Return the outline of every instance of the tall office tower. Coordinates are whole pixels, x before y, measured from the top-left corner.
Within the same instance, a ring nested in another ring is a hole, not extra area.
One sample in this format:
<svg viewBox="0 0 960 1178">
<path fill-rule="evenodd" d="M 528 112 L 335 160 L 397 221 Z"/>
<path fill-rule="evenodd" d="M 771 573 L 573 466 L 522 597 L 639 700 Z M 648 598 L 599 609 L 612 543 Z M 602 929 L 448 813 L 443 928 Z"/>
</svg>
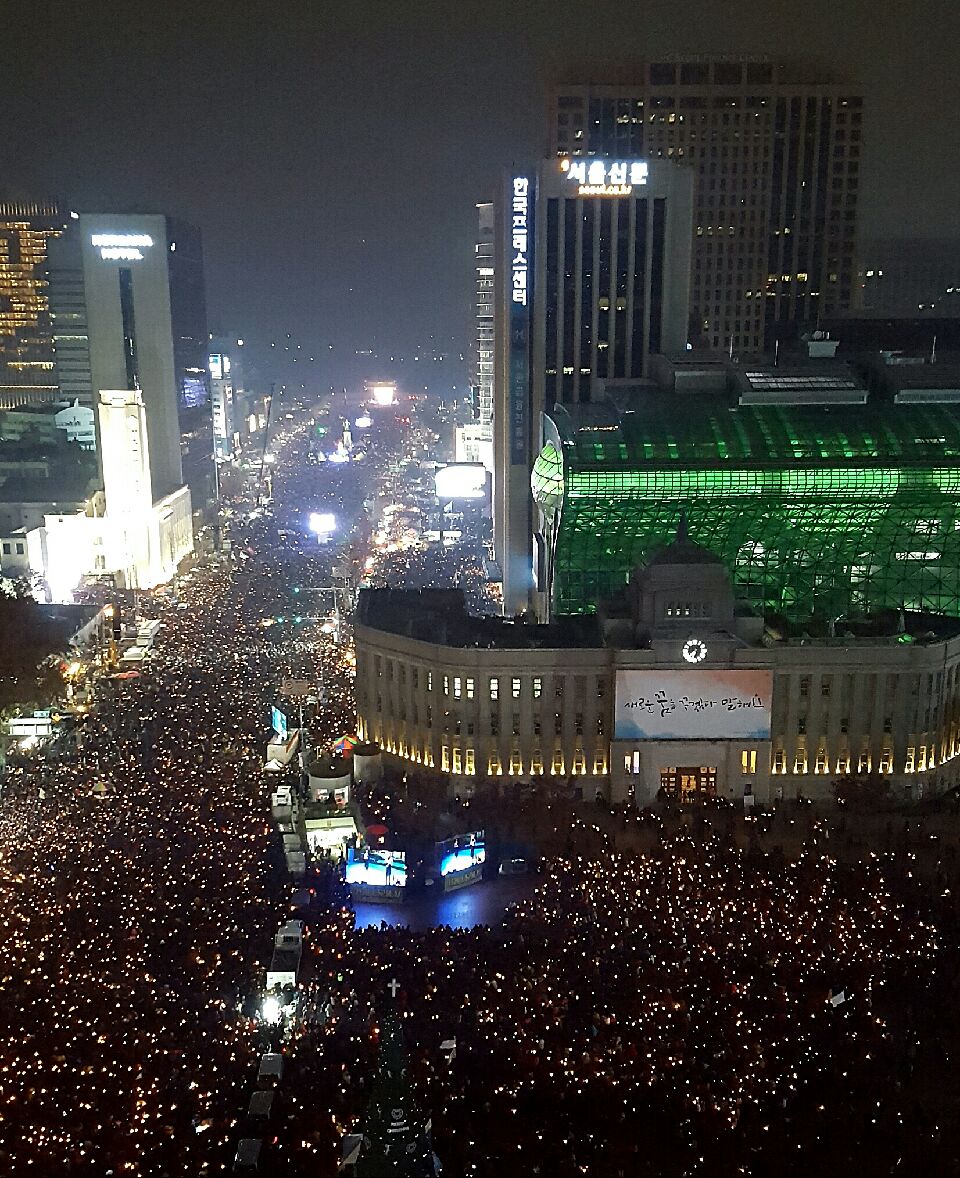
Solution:
<svg viewBox="0 0 960 1178">
<path fill-rule="evenodd" d="M 61 398 L 79 404 L 95 416 L 97 408 L 91 377 L 88 327 L 80 234 L 74 217 L 60 237 L 51 241 L 46 266 L 46 275 L 48 282 L 50 315 L 55 364 L 55 378 Z"/>
<path fill-rule="evenodd" d="M 230 459 L 234 453 L 234 446 L 239 424 L 238 413 L 244 396 L 241 355 L 242 349 L 235 337 L 211 336 L 209 343 L 208 365 L 210 382 L 214 453 L 220 459 Z"/>
<path fill-rule="evenodd" d="M 960 239 L 887 239 L 862 242 L 860 250 L 861 270 L 860 274 L 862 310 L 868 315 L 911 318 L 924 317 L 954 317 L 960 315 Z"/>
<path fill-rule="evenodd" d="M 208 367 L 208 337 L 202 241 L 199 229 L 179 219 L 166 218 L 166 231 L 169 244 L 168 257 L 171 315 L 178 400 L 181 407 L 190 408 L 208 404 L 210 399 Z"/>
<path fill-rule="evenodd" d="M 130 215 L 82 214 L 79 219 L 93 389 L 99 394 L 104 390 L 140 390 L 143 399 L 153 502 L 183 485 L 178 414 L 176 369 L 172 327 L 170 274 L 167 260 L 171 254 L 166 218 L 159 215 Z"/>
<path fill-rule="evenodd" d="M 474 343 L 475 365 L 473 388 L 473 421 L 455 428 L 455 454 L 457 462 L 482 462 L 488 470 L 493 471 L 493 432 L 494 302 L 494 203 L 477 203 L 478 217 L 478 232 L 475 250 L 475 338 Z"/>
<path fill-rule="evenodd" d="M 64 223 L 57 205 L 53 202 L 0 203 L 0 408 L 53 403 L 58 399 L 46 272 L 47 257 L 51 244 L 63 232 Z"/>
<path fill-rule="evenodd" d="M 601 383 L 634 382 L 647 374 L 649 357 L 655 353 L 684 351 L 687 340 L 693 177 L 690 169 L 668 160 L 583 160 L 564 158 L 545 161 L 535 171 L 510 174 L 497 210 L 495 270 L 497 275 L 494 523 L 496 550 L 502 573 L 504 610 L 508 615 L 529 607 L 542 559 L 533 557 L 531 467 L 541 447 L 541 414 L 556 404 L 576 404 L 595 400 Z"/>
<path fill-rule="evenodd" d="M 478 237 L 476 247 L 476 377 L 478 416 L 479 424 L 491 429 L 493 417 L 494 313 L 494 236 L 495 228 L 494 205 L 491 201 L 477 204 L 478 216 Z"/>
<path fill-rule="evenodd" d="M 640 65 L 629 80 L 604 84 L 565 84 L 554 87 L 550 112 L 550 150 L 553 155 L 679 159 L 690 164 L 696 176 L 691 287 L 692 337 L 715 347 L 750 353 L 771 345 L 777 321 L 810 321 L 857 307 L 856 234 L 863 102 L 855 86 L 821 72 L 760 58 L 697 58 Z"/>
</svg>

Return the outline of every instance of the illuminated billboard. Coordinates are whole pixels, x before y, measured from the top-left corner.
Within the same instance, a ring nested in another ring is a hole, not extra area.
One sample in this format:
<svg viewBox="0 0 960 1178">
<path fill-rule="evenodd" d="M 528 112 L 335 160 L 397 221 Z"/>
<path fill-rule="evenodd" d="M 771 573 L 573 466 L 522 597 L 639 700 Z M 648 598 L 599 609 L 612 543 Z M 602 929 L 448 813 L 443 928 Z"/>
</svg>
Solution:
<svg viewBox="0 0 960 1178">
<path fill-rule="evenodd" d="M 740 669 L 654 670 L 619 670 L 616 680 L 615 716 L 615 740 L 679 739 L 686 740 L 713 740 L 720 739 L 769 740 L 772 691 L 772 672 Z"/>
<path fill-rule="evenodd" d="M 272 722 L 273 728 L 281 740 L 286 740 L 288 733 L 287 717 L 277 706 L 272 706 Z"/>
<path fill-rule="evenodd" d="M 486 469 L 482 463 L 454 463 L 437 470 L 435 477 L 436 494 L 441 503 L 453 500 L 480 500 L 486 497 Z"/>
</svg>

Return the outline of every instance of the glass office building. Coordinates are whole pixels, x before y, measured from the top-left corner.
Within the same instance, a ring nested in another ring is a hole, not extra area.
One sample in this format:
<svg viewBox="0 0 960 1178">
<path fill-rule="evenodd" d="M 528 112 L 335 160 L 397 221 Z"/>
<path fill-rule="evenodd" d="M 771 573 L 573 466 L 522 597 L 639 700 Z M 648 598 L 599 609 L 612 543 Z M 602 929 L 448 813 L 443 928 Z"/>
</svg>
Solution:
<svg viewBox="0 0 960 1178">
<path fill-rule="evenodd" d="M 690 537 L 719 555 L 734 579 L 737 596 L 767 616 L 843 618 L 890 607 L 960 616 L 960 423 L 952 406 L 873 400 L 868 404 L 747 404 L 726 396 L 688 394 L 682 399 L 641 396 L 629 412 L 582 413 L 558 407 L 545 417 L 545 444 L 534 466 L 532 485 L 543 528 L 540 588 L 550 598 L 552 614 L 588 613 L 624 586 L 632 569 L 675 534 L 684 514 Z"/>
</svg>

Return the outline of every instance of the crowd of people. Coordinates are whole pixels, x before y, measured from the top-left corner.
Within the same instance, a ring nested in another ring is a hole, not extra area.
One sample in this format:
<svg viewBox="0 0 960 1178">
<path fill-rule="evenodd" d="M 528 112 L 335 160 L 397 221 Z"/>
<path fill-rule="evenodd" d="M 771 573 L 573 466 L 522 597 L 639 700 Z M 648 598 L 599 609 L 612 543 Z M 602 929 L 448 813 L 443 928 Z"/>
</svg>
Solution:
<svg viewBox="0 0 960 1178">
<path fill-rule="evenodd" d="M 355 929 L 347 904 L 333 901 L 309 942 L 316 961 L 309 1009 L 322 1012 L 303 1023 L 292 1052 L 298 1095 L 311 1098 L 292 1112 L 286 1173 L 307 1173 L 294 1144 L 336 1146 L 331 1127 L 360 1132 L 376 1056 L 378 1022 L 395 1003 L 402 1011 L 410 1053 L 412 1093 L 432 1121 L 434 1145 L 447 1175 L 553 1174 L 662 1175 L 958 1173 L 960 1156 L 948 1059 L 956 1036 L 958 910 L 950 887 L 942 894 L 918 875 L 910 852 L 875 855 L 858 864 L 840 864 L 809 840 L 795 859 L 739 848 L 722 836 L 669 835 L 651 852 L 559 856 L 550 861 L 532 897 L 515 908 L 502 927 L 414 932 L 402 927 Z M 456 1040 L 452 1062 L 440 1046 Z"/>
<path fill-rule="evenodd" d="M 0 804 L 0 894 L 4 939 L 0 991 L 0 1174 L 217 1174 L 228 1168 L 265 1035 L 259 1019 L 264 966 L 290 894 L 281 851 L 269 821 L 269 785 L 262 772 L 271 707 L 284 678 L 315 674 L 320 659 L 327 664 L 327 694 L 310 709 L 319 733 L 342 733 L 351 705 L 349 662 L 317 619 L 263 625 L 290 604 L 290 577 L 311 574 L 309 566 L 286 570 L 280 555 L 263 554 L 238 527 L 240 558 L 212 561 L 179 580 L 174 593 L 138 595 L 138 616 L 160 618 L 164 627 L 139 678 L 101 678 L 96 686 L 97 705 L 77 727 L 75 751 L 54 761 L 42 757 L 13 776 Z"/>
</svg>

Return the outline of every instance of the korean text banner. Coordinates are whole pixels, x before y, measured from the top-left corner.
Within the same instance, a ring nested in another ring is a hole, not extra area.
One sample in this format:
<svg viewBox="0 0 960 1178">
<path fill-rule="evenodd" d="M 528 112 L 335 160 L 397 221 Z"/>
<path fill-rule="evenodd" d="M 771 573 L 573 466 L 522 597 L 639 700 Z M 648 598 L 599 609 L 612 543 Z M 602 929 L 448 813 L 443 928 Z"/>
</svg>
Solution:
<svg viewBox="0 0 960 1178">
<path fill-rule="evenodd" d="M 772 674 L 767 670 L 629 670 L 617 672 L 615 708 L 615 739 L 635 740 L 650 739 L 769 739 L 772 692 Z"/>
</svg>

